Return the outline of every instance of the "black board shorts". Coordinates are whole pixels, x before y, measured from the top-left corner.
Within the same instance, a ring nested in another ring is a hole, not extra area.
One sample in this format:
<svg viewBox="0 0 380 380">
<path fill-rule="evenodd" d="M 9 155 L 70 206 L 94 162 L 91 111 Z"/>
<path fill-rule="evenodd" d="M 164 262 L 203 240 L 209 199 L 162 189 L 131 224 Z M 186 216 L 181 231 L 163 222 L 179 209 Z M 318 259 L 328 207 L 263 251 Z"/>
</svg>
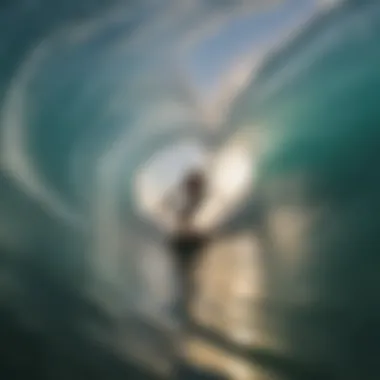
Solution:
<svg viewBox="0 0 380 380">
<path fill-rule="evenodd" d="M 169 239 L 169 245 L 171 253 L 175 257 L 173 257 L 181 272 L 181 275 L 187 276 L 193 271 L 194 267 L 199 260 L 199 258 L 210 239 L 209 237 L 201 234 L 176 234 Z"/>
</svg>

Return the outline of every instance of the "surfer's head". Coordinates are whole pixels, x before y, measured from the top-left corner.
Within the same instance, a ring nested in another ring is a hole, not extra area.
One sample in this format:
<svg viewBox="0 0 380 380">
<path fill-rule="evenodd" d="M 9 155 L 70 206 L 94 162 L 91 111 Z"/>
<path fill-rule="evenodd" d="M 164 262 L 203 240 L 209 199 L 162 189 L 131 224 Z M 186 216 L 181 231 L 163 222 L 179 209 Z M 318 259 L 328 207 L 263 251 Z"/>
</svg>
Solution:
<svg viewBox="0 0 380 380">
<path fill-rule="evenodd" d="M 206 183 L 206 181 L 204 173 L 199 169 L 192 169 L 186 176 L 184 180 L 184 187 L 187 194 L 191 196 L 191 195 L 195 194 L 202 193 L 205 187 Z"/>
</svg>

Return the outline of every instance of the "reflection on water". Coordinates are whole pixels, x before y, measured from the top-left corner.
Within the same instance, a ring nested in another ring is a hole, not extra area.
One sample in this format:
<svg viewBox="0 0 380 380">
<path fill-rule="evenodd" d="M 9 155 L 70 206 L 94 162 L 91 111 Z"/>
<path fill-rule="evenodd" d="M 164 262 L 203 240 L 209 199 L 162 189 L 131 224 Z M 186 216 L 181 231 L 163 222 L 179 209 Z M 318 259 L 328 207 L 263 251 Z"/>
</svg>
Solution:
<svg viewBox="0 0 380 380">
<path fill-rule="evenodd" d="M 265 296 L 260 274 L 260 263 L 258 249 L 254 239 L 248 234 L 226 238 L 214 242 L 206 251 L 204 258 L 200 263 L 196 274 L 197 280 L 197 295 L 193 307 L 194 319 L 204 326 L 224 336 L 233 343 L 244 346 L 251 346 L 264 343 L 259 340 L 260 331 L 255 331 L 253 324 L 252 305 L 257 302 Z M 230 375 L 232 379 L 241 380 L 253 378 L 255 372 L 247 360 L 243 360 L 235 355 L 218 347 L 218 343 L 195 337 L 188 340 L 189 357 L 197 363 L 217 370 Z"/>
<path fill-rule="evenodd" d="M 229 353 L 221 349 L 217 345 L 210 343 L 207 340 L 195 338 L 190 338 L 188 344 L 188 352 L 187 354 L 190 361 L 201 367 L 211 371 L 224 374 L 228 376 L 232 379 L 241 380 L 245 380 L 256 379 L 257 373 L 249 361 L 242 359 L 238 356 Z"/>
<path fill-rule="evenodd" d="M 235 334 L 245 340 L 251 341 L 249 329 L 249 307 L 253 299 L 257 300 L 264 295 L 260 282 L 260 270 L 258 262 L 254 262 L 256 252 L 254 242 L 249 240 L 249 236 L 239 236 L 231 239 L 226 238 L 211 245 L 205 254 L 204 262 L 200 263 L 199 273 L 197 273 L 198 281 L 198 295 L 197 302 L 194 306 L 196 316 L 205 324 L 227 335 Z"/>
</svg>

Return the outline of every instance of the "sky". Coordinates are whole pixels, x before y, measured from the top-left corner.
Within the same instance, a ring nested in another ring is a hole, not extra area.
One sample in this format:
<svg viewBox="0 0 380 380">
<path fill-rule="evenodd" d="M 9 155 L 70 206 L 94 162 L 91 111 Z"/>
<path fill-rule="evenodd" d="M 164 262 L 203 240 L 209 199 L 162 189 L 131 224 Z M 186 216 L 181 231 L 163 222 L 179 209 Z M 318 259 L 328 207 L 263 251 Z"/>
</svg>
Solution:
<svg viewBox="0 0 380 380">
<path fill-rule="evenodd" d="M 265 50 L 272 44 L 280 39 L 290 30 L 301 23 L 315 13 L 321 4 L 321 0 L 282 0 L 278 5 L 249 14 L 234 21 L 227 25 L 216 35 L 210 38 L 202 44 L 194 53 L 189 63 L 189 69 L 197 85 L 203 90 L 207 92 L 210 88 L 217 88 L 221 75 L 236 62 L 237 57 L 257 52 L 258 56 L 262 55 Z"/>
</svg>

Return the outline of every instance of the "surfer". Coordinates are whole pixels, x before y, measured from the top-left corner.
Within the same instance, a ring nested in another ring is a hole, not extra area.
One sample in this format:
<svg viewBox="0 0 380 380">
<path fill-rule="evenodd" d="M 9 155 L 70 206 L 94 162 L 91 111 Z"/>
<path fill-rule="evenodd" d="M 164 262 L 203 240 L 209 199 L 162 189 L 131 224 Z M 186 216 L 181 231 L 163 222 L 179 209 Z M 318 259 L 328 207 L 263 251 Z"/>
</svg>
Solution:
<svg viewBox="0 0 380 380">
<path fill-rule="evenodd" d="M 185 318 L 189 317 L 189 309 L 194 291 L 193 280 L 194 270 L 208 240 L 208 234 L 204 233 L 196 228 L 193 223 L 195 215 L 200 208 L 205 198 L 207 185 L 204 173 L 200 170 L 192 170 L 186 175 L 179 188 L 180 196 L 182 200 L 181 205 L 177 208 L 175 218 L 175 228 L 168 238 L 168 243 L 179 273 L 180 280 L 182 284 L 183 297 Z"/>
</svg>

